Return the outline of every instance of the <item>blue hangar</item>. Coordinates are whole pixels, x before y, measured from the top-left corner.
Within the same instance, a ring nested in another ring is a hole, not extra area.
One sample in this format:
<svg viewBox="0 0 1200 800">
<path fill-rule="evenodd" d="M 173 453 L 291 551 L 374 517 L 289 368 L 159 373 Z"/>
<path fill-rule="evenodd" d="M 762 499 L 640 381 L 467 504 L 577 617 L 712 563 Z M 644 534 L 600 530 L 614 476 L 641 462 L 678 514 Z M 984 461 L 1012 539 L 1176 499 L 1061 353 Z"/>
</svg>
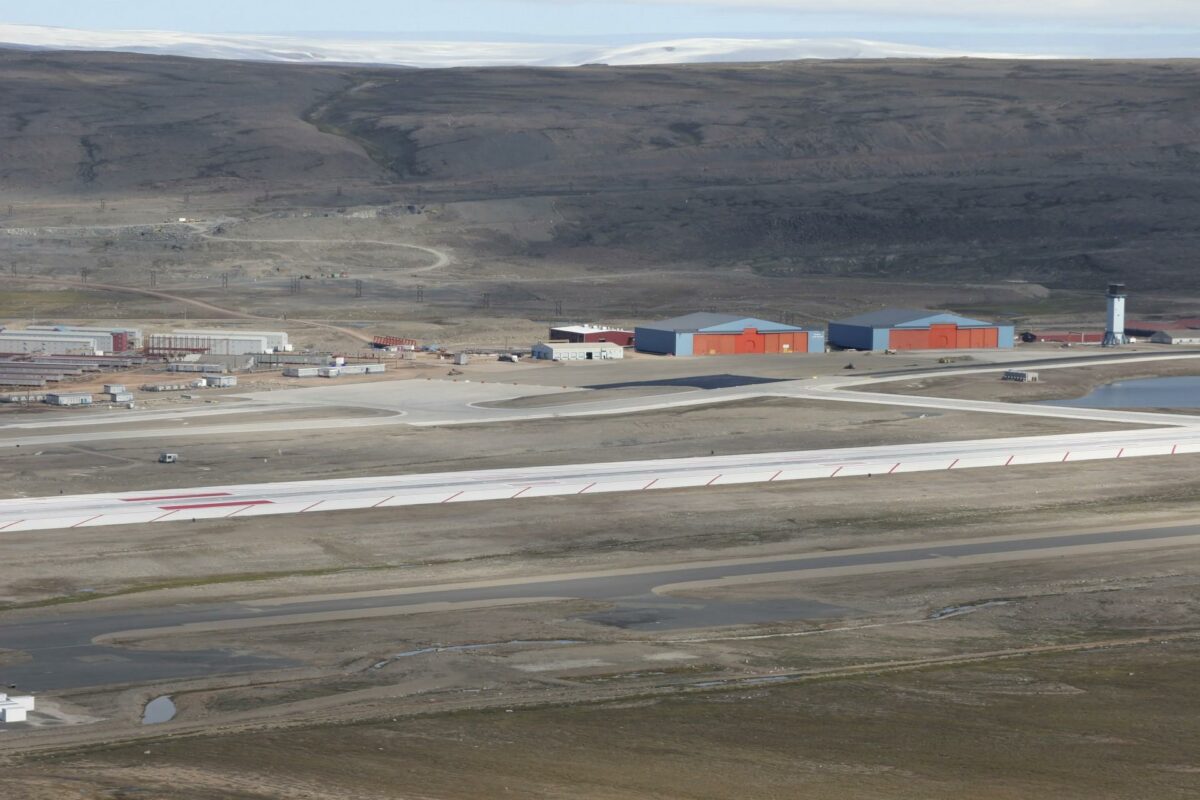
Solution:
<svg viewBox="0 0 1200 800">
<path fill-rule="evenodd" d="M 1013 326 L 972 319 L 954 314 L 925 310 L 901 309 L 884 309 L 833 322 L 828 325 L 829 343 L 836 347 L 861 350 L 898 350 L 1013 348 L 1015 332 Z"/>
<path fill-rule="evenodd" d="M 820 353 L 825 351 L 825 332 L 734 314 L 698 312 L 636 327 L 634 341 L 639 352 L 681 356 L 756 354 Z"/>
</svg>

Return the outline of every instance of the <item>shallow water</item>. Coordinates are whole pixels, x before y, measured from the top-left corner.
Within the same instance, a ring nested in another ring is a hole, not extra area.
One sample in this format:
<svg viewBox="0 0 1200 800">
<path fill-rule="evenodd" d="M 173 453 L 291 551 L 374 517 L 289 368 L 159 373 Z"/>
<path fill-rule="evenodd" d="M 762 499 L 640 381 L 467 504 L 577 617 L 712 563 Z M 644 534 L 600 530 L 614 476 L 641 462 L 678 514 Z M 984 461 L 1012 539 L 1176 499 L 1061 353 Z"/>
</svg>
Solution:
<svg viewBox="0 0 1200 800">
<path fill-rule="evenodd" d="M 1093 408 L 1155 409 L 1188 408 L 1200 408 L 1200 376 L 1178 376 L 1116 382 L 1099 387 L 1084 397 L 1065 400 L 1043 401 L 1041 405 Z"/>
<path fill-rule="evenodd" d="M 144 708 L 142 724 L 157 724 L 169 721 L 176 715 L 176 708 L 171 696 L 160 696 L 150 701 Z"/>
</svg>

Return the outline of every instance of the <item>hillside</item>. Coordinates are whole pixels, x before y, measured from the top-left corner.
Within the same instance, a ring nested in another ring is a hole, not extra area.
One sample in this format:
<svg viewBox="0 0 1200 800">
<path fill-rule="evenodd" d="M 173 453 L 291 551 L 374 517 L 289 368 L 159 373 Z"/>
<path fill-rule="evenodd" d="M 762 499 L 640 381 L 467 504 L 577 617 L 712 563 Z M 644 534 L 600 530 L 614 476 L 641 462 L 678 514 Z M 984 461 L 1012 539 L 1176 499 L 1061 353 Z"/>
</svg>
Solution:
<svg viewBox="0 0 1200 800">
<path fill-rule="evenodd" d="M 1194 62 L 814 61 L 743 65 L 424 70 L 256 64 L 126 55 L 8 51 L 0 53 L 0 189 L 6 202 L 198 193 L 211 205 L 243 206 L 265 192 L 277 203 L 312 206 L 383 202 L 433 204 L 442 210 L 440 236 L 452 246 L 457 205 L 469 201 L 472 215 L 504 219 L 514 206 L 545 208 L 550 234 L 527 235 L 516 225 L 470 235 L 474 252 L 518 259 L 551 259 L 599 267 L 744 266 L 762 275 L 868 275 L 913 280 L 1034 280 L 1048 285 L 1093 287 L 1119 275 L 1145 288 L 1200 285 L 1193 266 L 1200 214 L 1200 64 Z"/>
</svg>

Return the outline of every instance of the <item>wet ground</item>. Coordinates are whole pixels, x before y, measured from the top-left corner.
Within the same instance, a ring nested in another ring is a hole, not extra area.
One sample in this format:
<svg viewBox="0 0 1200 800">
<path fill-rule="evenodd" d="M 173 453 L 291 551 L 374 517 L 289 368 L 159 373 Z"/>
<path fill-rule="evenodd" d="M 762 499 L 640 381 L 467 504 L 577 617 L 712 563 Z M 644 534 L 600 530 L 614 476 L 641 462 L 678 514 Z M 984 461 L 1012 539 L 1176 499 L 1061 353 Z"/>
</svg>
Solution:
<svg viewBox="0 0 1200 800">
<path fill-rule="evenodd" d="M 669 566 L 641 573 L 588 576 L 555 576 L 497 585 L 468 586 L 398 594 L 376 593 L 282 603 L 194 605 L 97 617 L 68 615 L 6 626 L 0 633 L 0 647 L 27 652 L 30 660 L 3 668 L 4 681 L 34 691 L 156 680 L 296 666 L 292 660 L 219 650 L 178 652 L 122 648 L 93 643 L 99 636 L 130 631 L 129 639 L 138 638 L 136 630 L 156 629 L 151 638 L 171 633 L 160 629 L 196 623 L 226 623 L 240 620 L 260 625 L 287 624 L 289 617 L 307 622 L 317 621 L 309 615 L 391 608 L 403 615 L 405 607 L 431 603 L 484 603 L 506 600 L 537 602 L 549 598 L 575 598 L 611 602 L 613 609 L 585 618 L 592 622 L 628 629 L 662 630 L 826 618 L 852 614 L 854 609 L 821 603 L 801 596 L 745 601 L 729 601 L 696 596 L 697 582 L 779 575 L 781 580 L 798 571 L 894 564 L 954 563 L 954 558 L 987 554 L 1030 553 L 1066 546 L 1101 545 L 1194 536 L 1200 525 L 1048 536 L 810 555 L 767 561 L 756 560 L 691 566 Z"/>
</svg>

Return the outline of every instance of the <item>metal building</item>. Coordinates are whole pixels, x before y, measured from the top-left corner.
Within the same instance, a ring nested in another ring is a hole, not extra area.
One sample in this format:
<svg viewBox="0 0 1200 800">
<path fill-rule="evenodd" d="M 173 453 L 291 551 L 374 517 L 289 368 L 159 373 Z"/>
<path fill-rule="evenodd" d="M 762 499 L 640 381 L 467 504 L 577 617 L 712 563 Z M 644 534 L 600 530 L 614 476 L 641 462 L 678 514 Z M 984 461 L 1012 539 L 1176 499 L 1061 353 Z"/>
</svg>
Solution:
<svg viewBox="0 0 1200 800">
<path fill-rule="evenodd" d="M 121 336 L 107 331 L 93 331 L 28 328 L 22 331 L 9 330 L 0 335 L 21 335 L 33 338 L 66 339 L 84 338 L 93 341 L 96 353 L 111 353 L 115 351 L 116 338 L 122 341 Z"/>
<path fill-rule="evenodd" d="M 870 350 L 980 349 L 1012 348 L 1014 344 L 1014 326 L 973 319 L 954 314 L 927 310 L 899 309 L 884 309 L 829 323 L 829 340 L 831 345 L 845 349 Z"/>
<path fill-rule="evenodd" d="M 549 340 L 575 343 L 594 342 L 607 342 L 626 347 L 634 345 L 634 335 L 633 331 L 603 325 L 583 324 L 559 326 L 549 328 Z"/>
<path fill-rule="evenodd" d="M 146 352 L 161 355 L 170 355 L 192 353 L 219 355 L 246 355 L 274 352 L 268 337 L 259 334 L 186 332 L 182 331 L 175 331 L 167 334 L 157 333 L 149 336 Z"/>
<path fill-rule="evenodd" d="M 206 338 L 214 339 L 231 338 L 239 339 L 247 337 L 260 337 L 266 340 L 268 347 L 264 352 L 288 352 L 292 350 L 287 333 L 282 331 L 250 331 L 238 329 L 191 329 L 189 330 L 176 330 L 172 332 L 175 336 Z"/>
<path fill-rule="evenodd" d="M 698 312 L 634 328 L 635 347 L 640 352 L 682 356 L 705 355 L 820 353 L 825 349 L 825 332 L 734 314 Z"/>
<path fill-rule="evenodd" d="M 137 328 L 73 325 L 52 323 L 40 325 L 29 325 L 25 330 L 56 331 L 69 333 L 104 334 L 111 337 L 111 352 L 123 352 L 140 347 L 142 343 L 142 330 Z"/>
<path fill-rule="evenodd" d="M 62 406 L 72 406 L 91 405 L 93 402 L 93 394 L 76 392 L 77 393 L 46 393 L 46 402 L 51 405 Z"/>
<path fill-rule="evenodd" d="M 607 342 L 567 342 L 553 341 L 534 345 L 531 350 L 532 358 L 541 360 L 570 361 L 624 359 L 624 348 L 618 344 Z"/>
<path fill-rule="evenodd" d="M 1181 344 L 1192 345 L 1196 345 L 1200 344 L 1200 330 L 1164 330 L 1155 332 L 1150 338 L 1150 341 L 1154 343 L 1177 345 Z"/>
<path fill-rule="evenodd" d="M 94 337 L 83 334 L 66 334 L 58 332 L 34 331 L 27 332 L 17 331 L 0 332 L 0 353 L 17 354 L 61 355 L 97 355 L 101 352 Z"/>
<path fill-rule="evenodd" d="M 31 696 L 11 696 L 0 692 L 0 722 L 7 723 L 26 722 L 28 712 L 35 710 L 35 698 Z"/>
</svg>

